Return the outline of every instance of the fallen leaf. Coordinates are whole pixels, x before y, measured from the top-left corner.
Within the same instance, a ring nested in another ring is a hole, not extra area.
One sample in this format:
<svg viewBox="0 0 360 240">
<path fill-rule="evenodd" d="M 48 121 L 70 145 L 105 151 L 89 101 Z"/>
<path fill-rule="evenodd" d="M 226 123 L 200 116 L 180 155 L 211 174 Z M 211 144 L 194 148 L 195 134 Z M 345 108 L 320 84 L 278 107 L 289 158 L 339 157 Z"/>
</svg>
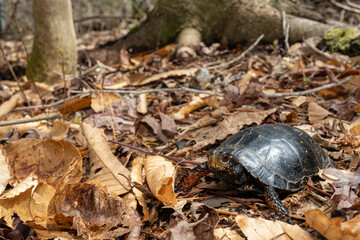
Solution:
<svg viewBox="0 0 360 240">
<path fill-rule="evenodd" d="M 17 105 L 21 98 L 21 97 L 20 93 L 17 93 L 12 96 L 11 97 L 11 98 L 0 105 L 0 116 L 2 116 L 9 112 Z"/>
<path fill-rule="evenodd" d="M 141 185 L 143 185 L 142 177 L 142 173 L 144 162 L 144 157 L 140 156 L 139 156 L 132 160 L 131 177 L 131 182 L 135 182 Z M 144 197 L 142 192 L 136 188 L 133 188 L 132 192 L 133 191 L 138 201 L 142 208 L 143 214 L 144 215 L 142 219 L 142 221 L 148 221 L 150 218 L 150 216 L 146 201 Z"/>
<path fill-rule="evenodd" d="M 131 190 L 130 179 L 130 172 L 113 154 L 108 143 L 108 140 L 102 129 L 96 128 L 89 125 L 90 124 L 82 123 L 82 131 L 88 142 L 90 162 L 91 166 L 89 180 L 96 180 L 108 186 L 109 190 L 113 191 L 119 195 L 127 193 Z"/>
<path fill-rule="evenodd" d="M 327 110 L 316 103 L 314 102 L 310 102 L 308 108 L 308 112 L 309 120 L 310 124 L 313 124 L 323 120 L 327 117 L 330 116 L 334 115 L 333 114 Z"/>
<path fill-rule="evenodd" d="M 175 197 L 174 186 L 175 168 L 171 162 L 160 156 L 147 156 L 144 161 L 144 166 L 146 177 L 147 182 L 149 187 L 151 191 L 157 199 L 164 203 L 164 204 L 172 206 L 176 206 L 177 202 Z"/>
<path fill-rule="evenodd" d="M 251 218 L 244 215 L 238 215 L 235 219 L 239 227 L 244 234 L 248 239 L 254 239 L 258 240 L 267 239 L 292 239 L 307 240 L 313 239 L 310 233 L 303 230 L 298 226 L 279 221 L 274 221 L 268 220 L 261 218 Z"/>
<path fill-rule="evenodd" d="M 54 120 L 53 127 L 49 134 L 51 138 L 56 139 L 54 140 L 59 140 L 63 139 L 66 135 L 69 129 L 69 125 L 64 122 L 59 120 L 55 121 Z"/>
<path fill-rule="evenodd" d="M 229 228 L 216 228 L 214 231 L 214 235 L 217 240 L 245 240 L 235 231 L 228 227 Z"/>
<path fill-rule="evenodd" d="M 177 127 L 174 119 L 167 115 L 161 112 L 159 112 L 159 114 L 161 121 L 161 127 L 164 132 L 170 137 L 174 137 L 177 133 Z"/>
<path fill-rule="evenodd" d="M 91 102 L 91 99 L 89 98 L 73 98 L 75 99 L 71 99 L 67 100 L 58 107 L 58 111 L 59 111 L 64 115 L 69 115 L 86 108 L 90 106 Z"/>
<path fill-rule="evenodd" d="M 141 113 L 142 114 L 146 114 L 147 112 L 147 95 L 145 92 L 144 94 L 140 94 L 139 97 L 139 103 L 137 105 L 137 112 Z"/>
<path fill-rule="evenodd" d="M 149 116 L 141 120 L 141 122 L 146 123 L 152 130 L 159 140 L 160 139 L 163 143 L 167 143 L 168 139 L 164 134 L 162 130 L 161 126 L 157 120 L 153 117 L 151 116 Z"/>
<path fill-rule="evenodd" d="M 106 186 L 99 183 L 90 181 L 91 182 L 80 183 L 76 184 L 69 189 L 64 202 L 63 203 L 60 208 L 60 213 L 67 217 L 73 217 L 73 228 L 77 230 L 78 234 L 86 238 L 97 239 L 114 239 L 130 232 L 131 228 L 135 226 L 140 227 L 141 223 L 140 218 L 135 210 L 132 208 L 124 201 L 111 191 L 108 191 Z"/>
<path fill-rule="evenodd" d="M 9 167 L 7 163 L 6 162 L 6 154 L 1 145 L 0 147 L 0 195 L 2 194 L 5 189 L 7 184 L 8 184 L 11 179 Z"/>
<path fill-rule="evenodd" d="M 206 106 L 206 102 L 200 97 L 195 97 L 191 102 L 184 106 L 177 112 L 172 115 L 173 118 L 177 120 L 179 120 L 183 119 L 191 113 L 196 110 L 205 106 Z"/>
<path fill-rule="evenodd" d="M 330 240 L 351 239 L 360 239 L 360 216 L 357 216 L 350 220 L 345 222 L 343 218 L 335 217 L 336 218 L 331 218 L 321 211 L 317 209 L 313 210 L 305 211 L 305 215 L 306 223 L 312 228 L 313 228 L 326 238 Z"/>
</svg>

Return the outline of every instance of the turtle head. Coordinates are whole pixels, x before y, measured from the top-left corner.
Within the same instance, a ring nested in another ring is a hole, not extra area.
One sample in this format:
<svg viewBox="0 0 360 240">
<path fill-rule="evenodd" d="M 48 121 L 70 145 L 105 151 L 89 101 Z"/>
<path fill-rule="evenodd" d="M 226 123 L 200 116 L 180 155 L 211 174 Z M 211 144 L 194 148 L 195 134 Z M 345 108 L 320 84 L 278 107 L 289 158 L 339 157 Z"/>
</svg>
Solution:
<svg viewBox="0 0 360 240">
<path fill-rule="evenodd" d="M 217 149 L 209 151 L 208 156 L 208 167 L 215 175 L 221 179 L 233 184 L 237 184 L 239 185 L 245 183 L 247 178 L 242 165 L 240 161 L 238 161 L 236 157 L 232 154 L 230 150 L 222 149 Z"/>
</svg>

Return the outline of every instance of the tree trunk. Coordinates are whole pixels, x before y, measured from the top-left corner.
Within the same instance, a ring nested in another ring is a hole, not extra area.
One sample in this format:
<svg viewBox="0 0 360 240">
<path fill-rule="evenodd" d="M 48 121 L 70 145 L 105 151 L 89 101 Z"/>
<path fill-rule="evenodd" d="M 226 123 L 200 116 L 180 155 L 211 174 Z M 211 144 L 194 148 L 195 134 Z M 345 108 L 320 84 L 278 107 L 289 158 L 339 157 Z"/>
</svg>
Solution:
<svg viewBox="0 0 360 240">
<path fill-rule="evenodd" d="M 35 81 L 44 82 L 51 84 L 61 81 L 63 77 L 63 74 L 76 74 L 77 66 L 77 62 L 76 39 L 71 8 L 71 0 L 33 0 L 33 10 L 35 33 L 33 47 L 30 60 L 30 65 L 27 69 L 27 76 L 34 79 Z"/>
</svg>

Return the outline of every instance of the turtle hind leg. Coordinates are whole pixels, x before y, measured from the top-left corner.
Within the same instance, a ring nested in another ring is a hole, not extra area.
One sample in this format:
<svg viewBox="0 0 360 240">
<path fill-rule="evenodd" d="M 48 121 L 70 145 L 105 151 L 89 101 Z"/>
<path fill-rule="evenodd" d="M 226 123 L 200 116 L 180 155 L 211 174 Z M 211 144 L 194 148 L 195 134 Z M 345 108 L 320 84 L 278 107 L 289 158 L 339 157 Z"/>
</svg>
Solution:
<svg viewBox="0 0 360 240">
<path fill-rule="evenodd" d="M 292 224 L 292 221 L 290 216 L 285 208 L 282 204 L 279 198 L 277 193 L 273 187 L 269 186 L 265 186 L 265 192 L 264 194 L 265 200 L 271 212 L 275 215 L 275 219 L 277 218 L 285 222 Z"/>
<path fill-rule="evenodd" d="M 207 162 L 205 162 L 201 164 L 192 169 L 183 176 L 182 178 L 175 186 L 176 191 L 190 191 L 196 184 L 201 178 L 209 174 L 210 172 L 209 168 L 208 167 Z"/>
</svg>

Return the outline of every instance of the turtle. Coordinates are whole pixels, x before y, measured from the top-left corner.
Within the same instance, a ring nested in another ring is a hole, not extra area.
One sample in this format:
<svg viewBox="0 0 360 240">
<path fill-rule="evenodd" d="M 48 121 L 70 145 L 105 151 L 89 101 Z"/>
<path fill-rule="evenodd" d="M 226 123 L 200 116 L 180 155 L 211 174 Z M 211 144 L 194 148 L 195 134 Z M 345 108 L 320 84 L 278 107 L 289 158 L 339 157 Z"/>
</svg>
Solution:
<svg viewBox="0 0 360 240">
<path fill-rule="evenodd" d="M 337 168 L 336 163 L 330 158 L 319 144 L 305 132 L 295 127 L 286 125 L 276 124 L 262 124 L 243 129 L 229 138 L 214 150 L 210 150 L 208 154 L 208 161 L 197 166 L 185 174 L 176 186 L 176 191 L 189 191 L 197 182 L 202 177 L 211 172 L 217 177 L 233 185 L 242 190 L 246 190 L 262 188 L 265 200 L 275 218 L 291 223 L 291 218 L 284 206 L 282 205 L 277 192 L 278 190 L 294 192 L 304 188 L 307 182 L 308 178 L 318 173 L 319 169 L 324 169 L 332 167 Z"/>
</svg>

